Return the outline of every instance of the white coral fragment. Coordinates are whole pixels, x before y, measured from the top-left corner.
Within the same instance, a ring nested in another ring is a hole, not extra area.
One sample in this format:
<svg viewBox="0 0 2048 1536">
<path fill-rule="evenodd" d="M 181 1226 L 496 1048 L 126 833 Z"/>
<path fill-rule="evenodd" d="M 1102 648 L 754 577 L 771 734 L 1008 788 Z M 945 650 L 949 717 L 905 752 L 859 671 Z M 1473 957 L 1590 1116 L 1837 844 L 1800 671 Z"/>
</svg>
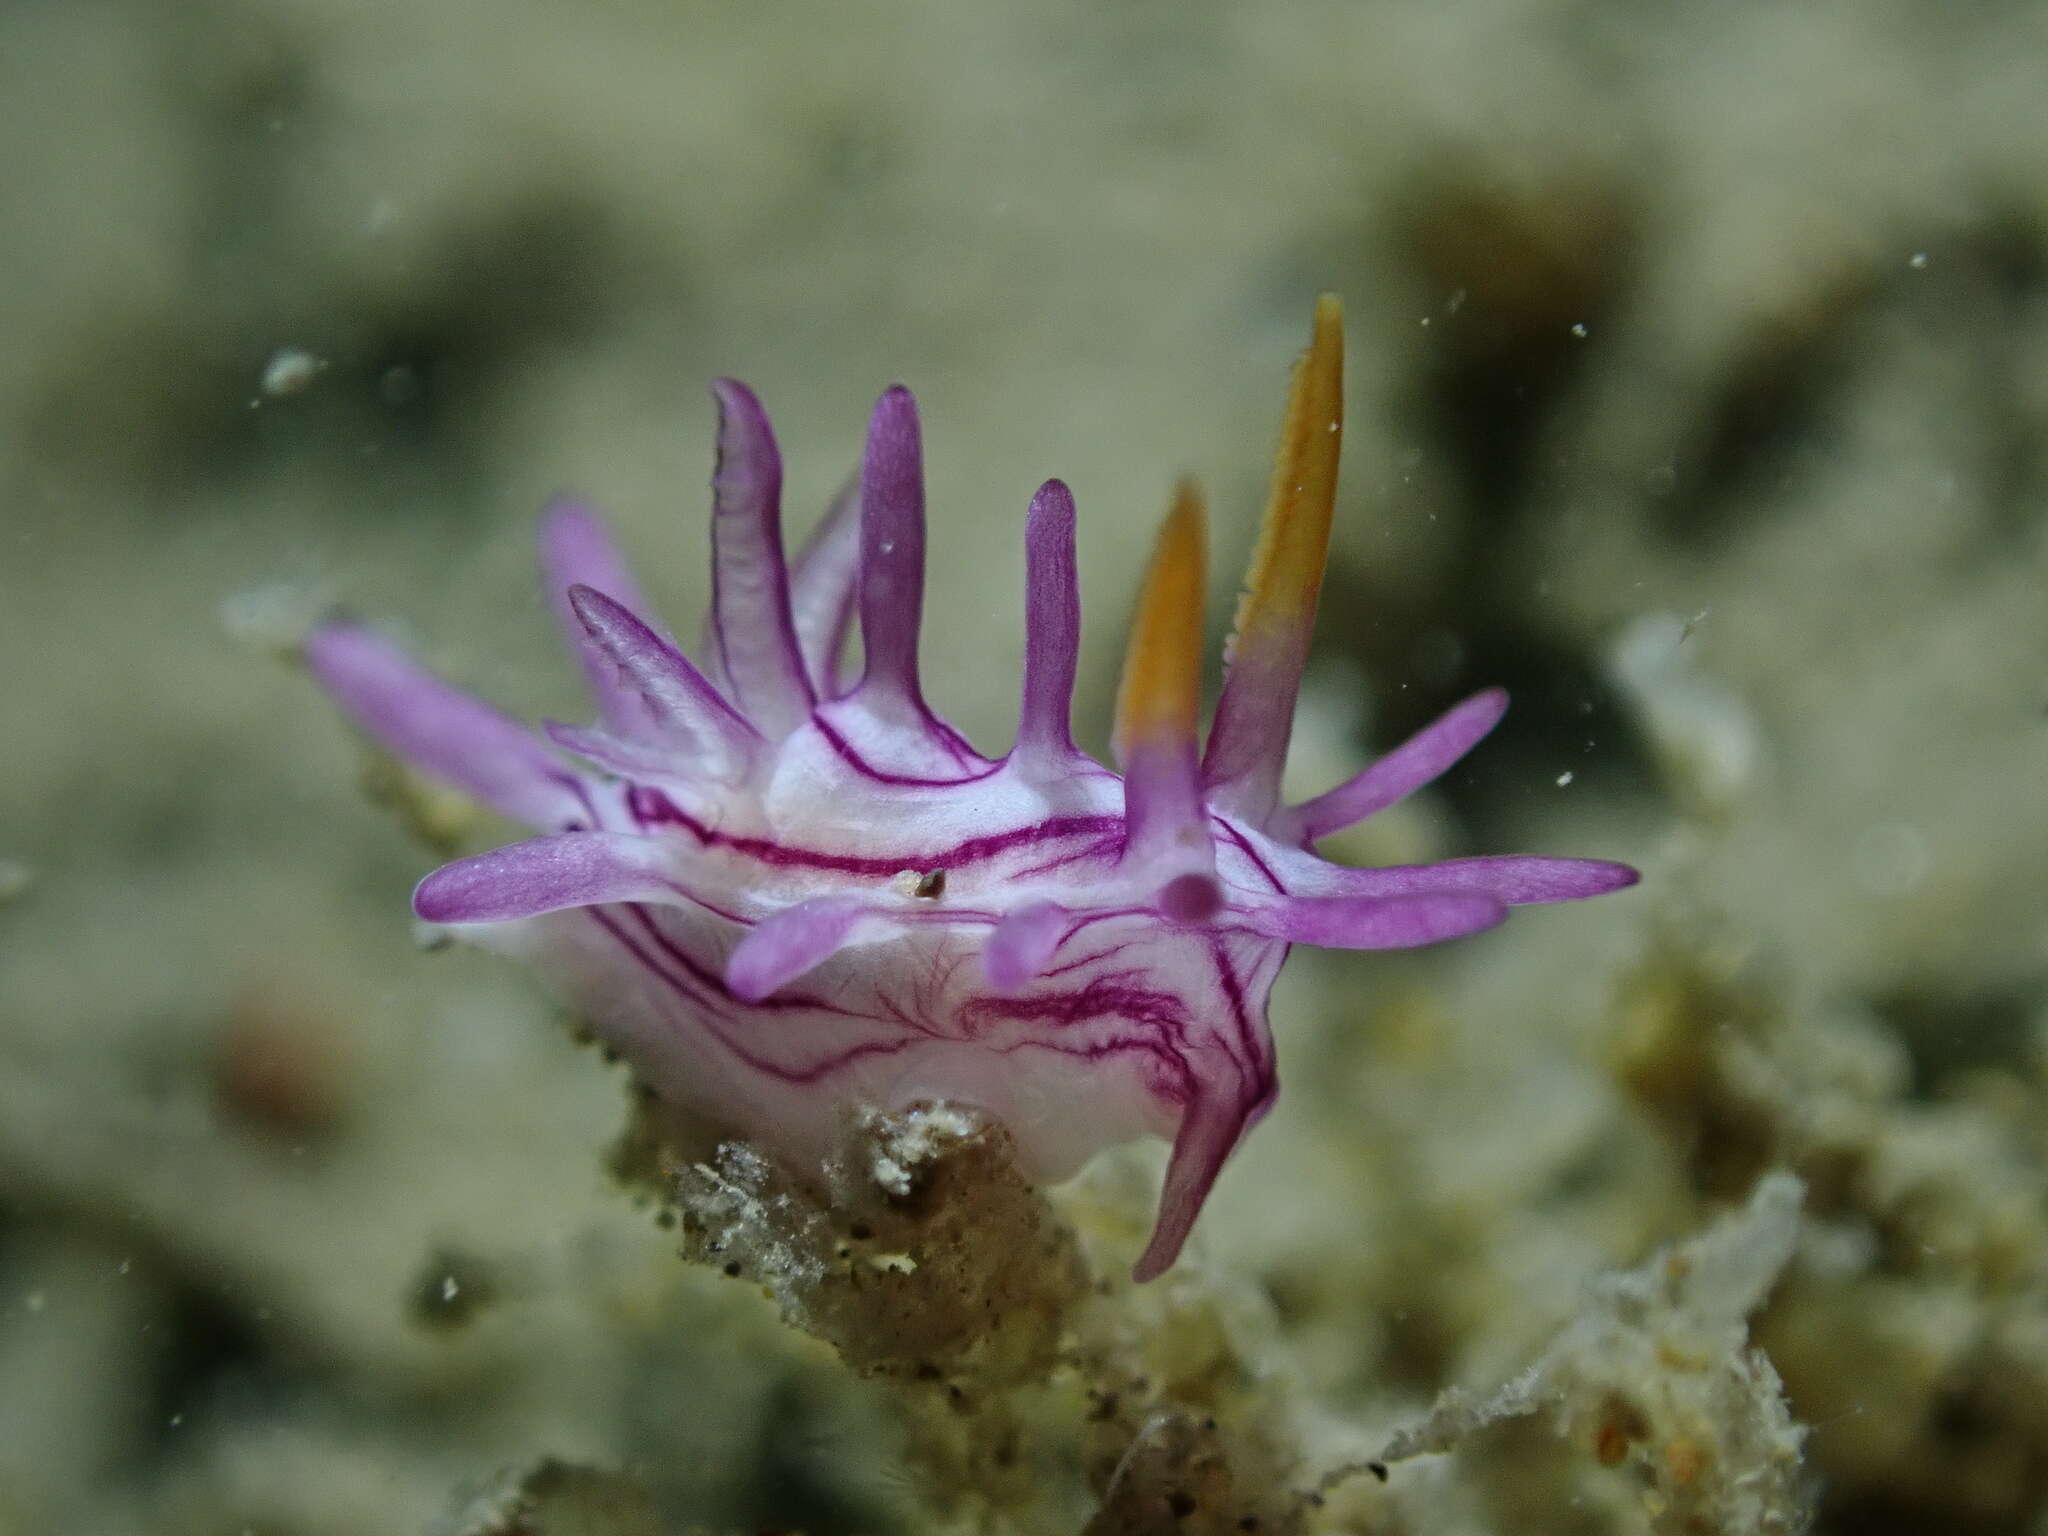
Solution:
<svg viewBox="0 0 2048 1536">
<path fill-rule="evenodd" d="M 1780 1171 L 1760 1180 L 1747 1205 L 1687 1242 L 1657 1252 L 1641 1267 L 1595 1280 L 1579 1313 L 1529 1369 L 1483 1400 L 1453 1389 L 1423 1419 L 1394 1435 L 1380 1455 L 1383 1463 L 1451 1449 L 1468 1436 L 1502 1420 L 1547 1410 L 1565 1436 L 1588 1446 L 1604 1466 L 1632 1462 L 1645 1476 L 1644 1509 L 1659 1532 L 1785 1533 L 1805 1529 L 1811 1504 L 1800 1466 L 1804 1429 L 1793 1420 L 1772 1363 L 1748 1342 L 1747 1317 L 1761 1305 L 1793 1252 L 1805 1188 L 1796 1177 Z"/>
<path fill-rule="evenodd" d="M 1755 781 L 1764 751 L 1761 727 L 1749 706 L 1730 686 L 1700 667 L 1687 643 L 1698 621 L 1669 613 L 1649 613 L 1636 618 L 1609 644 L 1605 665 L 1653 745 L 1673 789 L 1704 812 L 1724 812 L 1736 804 Z"/>
</svg>

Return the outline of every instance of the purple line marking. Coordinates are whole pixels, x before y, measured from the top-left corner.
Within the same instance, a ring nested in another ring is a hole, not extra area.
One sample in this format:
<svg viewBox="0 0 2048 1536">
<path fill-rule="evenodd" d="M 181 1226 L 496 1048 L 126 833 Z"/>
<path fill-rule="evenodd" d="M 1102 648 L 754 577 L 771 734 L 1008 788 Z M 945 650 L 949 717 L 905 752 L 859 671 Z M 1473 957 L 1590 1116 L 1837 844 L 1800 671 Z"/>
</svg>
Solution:
<svg viewBox="0 0 2048 1536">
<path fill-rule="evenodd" d="M 947 788 L 981 781 L 1000 771 L 1001 762 L 991 763 L 978 771 L 966 773 L 956 778 L 942 779 L 893 774 L 875 768 L 857 753 L 846 739 L 820 715 L 813 714 L 812 723 L 838 756 L 857 772 L 874 781 L 894 786 L 928 788 Z M 942 739 L 939 744 L 965 769 L 965 764 L 960 762 L 960 753 L 954 743 Z M 939 723 L 927 717 L 928 723 L 935 727 Z"/>
<path fill-rule="evenodd" d="M 1287 894 L 1284 884 L 1239 830 L 1226 819 L 1213 815 L 1209 818 L 1214 826 L 1219 827 L 1232 842 L 1272 885 L 1275 893 L 1283 895 Z"/>
<path fill-rule="evenodd" d="M 855 1012 L 807 994 L 779 994 L 756 1002 L 747 1002 L 734 996 L 726 986 L 723 976 L 698 962 L 668 935 L 662 932 L 659 925 L 641 903 L 625 904 L 651 942 L 701 985 L 712 990 L 719 999 L 742 1014 L 751 1011 L 770 1014 L 797 1012 L 815 1012 L 838 1017 L 862 1017 Z"/>
<path fill-rule="evenodd" d="M 1227 1049 L 1242 1073 L 1248 1076 L 1256 1075 L 1255 1060 L 1259 1053 L 1254 1049 L 1247 1055 L 1242 1051 L 1252 1030 L 1241 985 L 1221 940 L 1212 938 L 1208 947 L 1221 989 L 1230 1008 L 1235 1030 L 1221 1033 Z"/>
<path fill-rule="evenodd" d="M 1120 836 L 1113 839 L 1104 839 L 1038 864 L 1015 872 L 1010 878 L 1021 880 L 1039 877 L 1077 862 L 1093 858 L 1100 858 L 1107 862 L 1113 862 L 1116 851 L 1120 851 L 1122 840 Z"/>
<path fill-rule="evenodd" d="M 681 827 L 706 847 L 724 847 L 774 866 L 816 868 L 842 873 L 890 878 L 906 869 L 952 869 L 992 857 L 1010 849 L 1070 836 L 1098 833 L 1117 823 L 1117 817 L 1083 816 L 1053 818 L 1016 830 L 966 840 L 946 850 L 874 856 L 831 854 L 757 838 L 737 837 L 721 833 L 683 811 L 663 793 L 649 786 L 635 784 L 628 791 L 629 808 L 642 826 L 665 824 Z"/>
<path fill-rule="evenodd" d="M 847 1048 L 805 1067 L 795 1068 L 767 1061 L 748 1050 L 727 1032 L 729 1021 L 719 1017 L 716 1009 L 699 1004 L 692 1019 L 714 1037 L 739 1063 L 778 1081 L 800 1085 L 813 1083 L 870 1056 L 896 1053 L 919 1042 L 915 1036 L 898 1040 L 871 1040 Z M 633 937 L 620 929 L 600 908 L 583 909 L 651 975 L 669 987 L 689 1007 L 695 1002 L 688 988 L 642 950 Z M 862 1017 L 841 1012 L 844 1017 Z"/>
<path fill-rule="evenodd" d="M 708 1024 L 717 1009 L 714 998 L 697 996 L 693 990 L 694 984 L 676 976 L 645 951 L 609 912 L 614 911 L 600 906 L 578 909 L 629 953 L 643 970 L 665 985 L 687 1005 L 702 1014 Z"/>
</svg>

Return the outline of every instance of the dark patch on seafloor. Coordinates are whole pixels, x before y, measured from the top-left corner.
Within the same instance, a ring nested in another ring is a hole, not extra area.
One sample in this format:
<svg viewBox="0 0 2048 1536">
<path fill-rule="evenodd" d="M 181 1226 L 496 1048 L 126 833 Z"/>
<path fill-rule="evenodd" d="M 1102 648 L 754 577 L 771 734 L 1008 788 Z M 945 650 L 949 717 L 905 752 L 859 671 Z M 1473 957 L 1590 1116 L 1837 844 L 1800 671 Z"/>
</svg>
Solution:
<svg viewBox="0 0 2048 1536">
<path fill-rule="evenodd" d="M 1392 252 L 1431 324 L 1414 352 L 1405 391 L 1409 430 L 1443 472 L 1454 513 L 1446 522 L 1452 546 L 1424 580 L 1407 570 L 1380 570 L 1337 549 L 1330 585 L 1360 595 L 1358 602 L 1326 606 L 1321 645 L 1360 661 L 1379 686 L 1376 742 L 1390 747 L 1464 695 L 1491 684 L 1505 686 L 1517 702 L 1484 750 L 1441 780 L 1443 791 L 1481 842 L 1518 817 L 1527 799 L 1568 771 L 1588 795 L 1640 792 L 1654 781 L 1648 753 L 1600 675 L 1595 658 L 1561 637 L 1544 615 L 1543 593 L 1503 554 L 1556 474 L 1545 446 L 1560 409 L 1584 375 L 1634 278 L 1642 215 L 1626 186 L 1591 174 L 1514 187 L 1466 169 L 1415 175 L 1396 207 Z"/>
</svg>

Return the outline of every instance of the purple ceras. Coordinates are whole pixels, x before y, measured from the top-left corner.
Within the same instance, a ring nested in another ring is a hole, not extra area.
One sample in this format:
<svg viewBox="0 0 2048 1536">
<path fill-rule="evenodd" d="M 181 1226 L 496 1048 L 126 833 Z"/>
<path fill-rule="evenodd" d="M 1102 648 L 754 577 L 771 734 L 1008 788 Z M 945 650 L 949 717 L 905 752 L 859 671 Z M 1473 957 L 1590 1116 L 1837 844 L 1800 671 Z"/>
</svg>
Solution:
<svg viewBox="0 0 2048 1536">
<path fill-rule="evenodd" d="M 572 505 L 551 509 L 540 531 L 545 587 L 595 690 L 601 725 L 546 725 L 545 738 L 431 676 L 365 629 L 333 623 L 308 639 L 310 669 L 346 712 L 401 756 L 543 835 L 437 869 L 415 891 L 417 915 L 528 962 L 657 1093 L 804 1170 L 820 1169 L 850 1108 L 942 1100 L 977 1106 L 1007 1126 L 1027 1174 L 1056 1181 L 1106 1145 L 1149 1134 L 1173 1141 L 1155 1228 L 1133 1273 L 1145 1281 L 1173 1264 L 1225 1159 L 1277 1093 L 1266 1000 L 1291 943 L 1366 949 L 1420 946 L 1494 926 L 1511 905 L 1585 898 L 1634 883 L 1635 871 L 1615 863 L 1517 855 L 1361 870 L 1320 860 L 1309 846 L 1434 780 L 1486 734 L 1507 707 L 1501 690 L 1478 693 L 1351 780 L 1298 806 L 1280 802 L 1279 783 L 1326 557 L 1341 429 L 1341 309 L 1326 296 L 1294 379 L 1272 493 L 1205 750 L 1198 742 L 1205 539 L 1199 494 L 1184 485 L 1163 527 L 1130 635 L 1113 741 L 1121 776 L 1075 748 L 1068 724 L 1080 626 L 1071 493 L 1051 480 L 1033 498 L 1025 527 L 1028 636 L 1017 741 L 1005 757 L 985 758 L 927 708 L 917 681 L 925 528 L 919 419 L 910 393 L 892 387 L 874 409 L 859 478 L 791 565 L 782 554 L 779 454 L 759 402 L 739 383 L 720 382 L 711 618 L 694 664 L 659 625 L 596 517 Z M 865 658 L 858 678 L 843 676 L 840 657 L 855 612 Z"/>
</svg>

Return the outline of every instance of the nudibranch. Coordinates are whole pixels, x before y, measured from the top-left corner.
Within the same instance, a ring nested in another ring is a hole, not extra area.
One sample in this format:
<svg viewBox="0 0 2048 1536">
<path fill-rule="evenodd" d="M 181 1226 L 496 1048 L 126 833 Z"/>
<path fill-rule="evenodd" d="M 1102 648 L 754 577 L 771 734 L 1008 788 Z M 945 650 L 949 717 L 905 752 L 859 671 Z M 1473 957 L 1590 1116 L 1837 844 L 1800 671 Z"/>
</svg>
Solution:
<svg viewBox="0 0 2048 1536">
<path fill-rule="evenodd" d="M 1058 1181 L 1104 1146 L 1147 1135 L 1172 1141 L 1155 1227 L 1133 1273 L 1143 1282 L 1173 1264 L 1226 1158 L 1277 1093 L 1266 999 L 1291 944 L 1375 950 L 1425 945 L 1490 928 L 1514 905 L 1591 897 L 1636 881 L 1620 863 L 1532 856 L 1464 858 L 1410 867 L 1344 868 L 1315 856 L 1313 842 L 1387 807 L 1446 771 L 1501 718 L 1504 692 L 1480 692 L 1348 781 L 1299 805 L 1282 802 L 1280 780 L 1325 564 L 1341 437 L 1342 315 L 1326 296 L 1294 375 L 1270 498 L 1205 746 L 1199 736 L 1205 568 L 1203 502 L 1183 485 L 1160 532 L 1130 633 L 1113 734 L 1117 773 L 1076 749 L 1068 715 L 1081 631 L 1072 496 L 1057 479 L 1038 489 L 1024 523 L 1027 637 L 1017 738 L 1006 756 L 986 758 L 926 706 L 918 666 L 926 528 L 919 417 L 910 393 L 895 386 L 874 407 L 858 476 L 791 562 L 780 529 L 781 457 L 761 405 L 742 384 L 719 381 L 710 614 L 693 663 L 652 613 L 599 520 L 575 504 L 551 507 L 539 531 L 544 590 L 587 672 L 600 723 L 527 728 L 424 671 L 364 627 L 332 622 L 308 637 L 309 668 L 349 717 L 400 756 L 541 835 L 437 869 L 414 892 L 418 917 L 527 962 L 656 1093 L 803 1170 L 822 1166 L 850 1108 L 942 1100 L 976 1106 L 1007 1127 L 1026 1175 Z M 857 615 L 862 651 L 857 677 L 842 660 Z"/>
</svg>

